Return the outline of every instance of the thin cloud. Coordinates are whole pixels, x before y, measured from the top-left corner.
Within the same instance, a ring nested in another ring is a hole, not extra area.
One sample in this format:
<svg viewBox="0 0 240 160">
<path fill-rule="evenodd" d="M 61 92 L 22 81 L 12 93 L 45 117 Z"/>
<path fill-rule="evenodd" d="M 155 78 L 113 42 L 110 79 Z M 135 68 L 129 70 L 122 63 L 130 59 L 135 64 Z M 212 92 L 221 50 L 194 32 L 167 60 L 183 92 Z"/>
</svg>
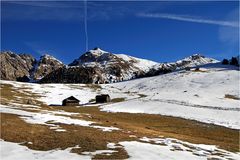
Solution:
<svg viewBox="0 0 240 160">
<path fill-rule="evenodd" d="M 198 23 L 211 24 L 223 26 L 234 27 L 239 27 L 238 22 L 232 21 L 220 21 L 216 20 L 204 19 L 199 17 L 195 17 L 183 15 L 166 14 L 162 14 L 156 13 L 157 14 L 145 13 L 141 13 L 136 15 L 139 17 L 153 18 L 157 18 L 170 19 L 174 20 L 190 22 Z"/>
</svg>

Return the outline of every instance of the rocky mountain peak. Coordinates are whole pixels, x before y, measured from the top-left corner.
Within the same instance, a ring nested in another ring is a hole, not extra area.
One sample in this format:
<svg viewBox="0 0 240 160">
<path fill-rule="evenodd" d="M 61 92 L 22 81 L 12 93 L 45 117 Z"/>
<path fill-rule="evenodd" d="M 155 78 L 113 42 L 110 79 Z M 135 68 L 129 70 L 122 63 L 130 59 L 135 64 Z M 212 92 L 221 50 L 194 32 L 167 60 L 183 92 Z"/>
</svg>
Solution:
<svg viewBox="0 0 240 160">
<path fill-rule="evenodd" d="M 34 65 L 32 70 L 31 71 L 30 76 L 32 80 L 38 80 L 42 78 L 51 72 L 64 66 L 64 64 L 59 60 L 52 56 L 48 54 L 43 54 L 45 55 L 42 55 L 38 61 L 36 61 L 35 65 Z"/>
<path fill-rule="evenodd" d="M 73 66 L 82 65 L 86 63 L 95 62 L 99 62 L 108 61 L 114 57 L 114 54 L 111 53 L 103 50 L 97 47 L 93 49 L 88 51 L 82 55 L 77 59 L 75 59 L 71 64 L 70 62 L 69 66 Z"/>
<path fill-rule="evenodd" d="M 42 63 L 46 64 L 48 62 L 58 63 L 63 64 L 61 61 L 52 56 L 48 54 L 45 54 L 41 56 L 39 62 Z"/>
</svg>

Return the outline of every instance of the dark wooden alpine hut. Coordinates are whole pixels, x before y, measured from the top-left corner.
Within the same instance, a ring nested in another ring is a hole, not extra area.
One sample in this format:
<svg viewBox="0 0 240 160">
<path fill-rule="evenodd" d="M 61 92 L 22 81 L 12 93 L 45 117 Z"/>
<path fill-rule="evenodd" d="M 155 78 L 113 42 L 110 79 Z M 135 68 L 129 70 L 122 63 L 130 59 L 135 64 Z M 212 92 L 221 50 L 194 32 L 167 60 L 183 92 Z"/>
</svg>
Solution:
<svg viewBox="0 0 240 160">
<path fill-rule="evenodd" d="M 78 106 L 80 101 L 76 98 L 73 96 L 71 96 L 67 98 L 62 101 L 62 106 Z"/>
<path fill-rule="evenodd" d="M 107 94 L 100 94 L 102 95 L 97 95 L 96 98 L 96 103 L 106 103 L 111 101 L 110 96 Z"/>
</svg>

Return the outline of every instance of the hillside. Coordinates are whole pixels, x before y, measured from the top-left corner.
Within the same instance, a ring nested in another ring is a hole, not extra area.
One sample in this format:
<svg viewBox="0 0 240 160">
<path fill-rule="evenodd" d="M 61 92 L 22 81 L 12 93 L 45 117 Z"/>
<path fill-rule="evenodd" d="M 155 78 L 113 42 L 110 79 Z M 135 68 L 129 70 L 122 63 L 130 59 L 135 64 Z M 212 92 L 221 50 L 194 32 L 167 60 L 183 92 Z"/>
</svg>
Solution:
<svg viewBox="0 0 240 160">
<path fill-rule="evenodd" d="M 201 66 L 197 71 L 194 67 L 191 71 L 182 70 L 167 74 L 158 76 L 114 84 L 110 85 L 124 92 L 137 93 L 145 96 L 140 99 L 134 99 L 116 104 L 102 106 L 102 111 L 117 112 L 141 113 L 158 114 L 181 117 L 200 121 L 239 129 L 240 125 L 238 115 L 240 110 L 239 103 L 240 97 L 238 87 L 240 83 L 238 66 L 222 65 L 219 63 Z"/>
<path fill-rule="evenodd" d="M 48 104 L 61 104 L 61 100 L 72 95 L 80 99 L 82 104 L 86 104 L 92 99 L 94 99 L 96 94 L 110 94 L 113 99 L 118 98 L 122 99 L 120 103 L 105 105 L 101 106 L 102 111 L 115 112 L 141 113 L 167 115 L 195 120 L 207 123 L 211 123 L 232 128 L 240 128 L 239 118 L 237 118 L 240 110 L 239 105 L 239 101 L 240 97 L 238 87 L 240 83 L 239 78 L 239 72 L 238 67 L 229 65 L 222 65 L 218 63 L 200 66 L 199 71 L 194 68 L 188 71 L 186 70 L 180 70 L 167 74 L 151 77 L 116 83 L 112 84 L 104 84 L 95 86 L 90 92 L 87 90 L 79 90 L 83 84 L 46 84 L 42 85 L 32 84 L 26 84 L 24 85 L 31 89 L 28 90 L 44 94 L 40 100 Z M 15 86 L 19 84 L 13 83 Z"/>
<path fill-rule="evenodd" d="M 21 157 L 34 159 L 55 158 L 90 159 L 94 158 L 117 159 L 136 158 L 134 159 L 146 159 L 150 157 L 161 158 L 169 160 L 182 158 L 183 159 L 239 159 L 239 133 L 240 125 L 238 116 L 240 111 L 238 86 L 239 82 L 239 69 L 235 66 L 216 63 L 191 68 L 190 70 L 177 70 L 171 73 L 157 76 L 110 84 L 48 84 L 26 83 L 1 80 L 1 105 L 0 109 L 2 120 L 2 139 L 0 145 L 10 149 L 16 154 L 8 154 L 9 159 L 13 159 L 21 153 Z M 61 106 L 62 100 L 72 95 L 80 100 L 80 106 Z M 100 94 L 109 94 L 112 99 L 111 103 L 95 104 L 95 96 Z"/>
<path fill-rule="evenodd" d="M 1 73 L 0 78 L 6 80 L 15 80 L 13 81 L 19 80 L 21 81 L 24 77 L 28 77 L 31 75 L 29 74 L 35 63 L 35 58 L 32 56 L 28 54 L 20 54 L 18 55 L 12 52 L 8 51 L 6 52 L 1 52 L 0 57 L 0 69 Z"/>
</svg>

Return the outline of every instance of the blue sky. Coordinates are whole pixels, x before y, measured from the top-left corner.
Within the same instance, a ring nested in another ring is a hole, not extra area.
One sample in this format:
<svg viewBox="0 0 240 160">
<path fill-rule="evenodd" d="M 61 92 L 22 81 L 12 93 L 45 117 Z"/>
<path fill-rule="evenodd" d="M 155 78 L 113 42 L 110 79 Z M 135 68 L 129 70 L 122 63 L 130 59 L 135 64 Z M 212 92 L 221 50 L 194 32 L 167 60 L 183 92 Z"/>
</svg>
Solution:
<svg viewBox="0 0 240 160">
<path fill-rule="evenodd" d="M 67 64 L 77 58 L 86 51 L 85 20 L 87 20 L 88 48 L 100 47 L 104 50 L 116 53 L 122 53 L 159 62 L 168 62 L 177 60 L 193 54 L 198 53 L 221 60 L 222 58 L 234 56 L 239 54 L 239 1 L 225 2 L 221 1 L 201 2 L 194 2 L 154 1 L 150 2 L 146 1 L 87 1 L 87 3 L 83 1 L 40 1 L 36 2 L 12 1 L 1 1 L 1 51 L 10 50 L 19 53 L 32 53 L 37 59 L 41 54 L 49 53 Z M 85 9 L 84 4 L 87 4 L 87 13 Z"/>
</svg>

